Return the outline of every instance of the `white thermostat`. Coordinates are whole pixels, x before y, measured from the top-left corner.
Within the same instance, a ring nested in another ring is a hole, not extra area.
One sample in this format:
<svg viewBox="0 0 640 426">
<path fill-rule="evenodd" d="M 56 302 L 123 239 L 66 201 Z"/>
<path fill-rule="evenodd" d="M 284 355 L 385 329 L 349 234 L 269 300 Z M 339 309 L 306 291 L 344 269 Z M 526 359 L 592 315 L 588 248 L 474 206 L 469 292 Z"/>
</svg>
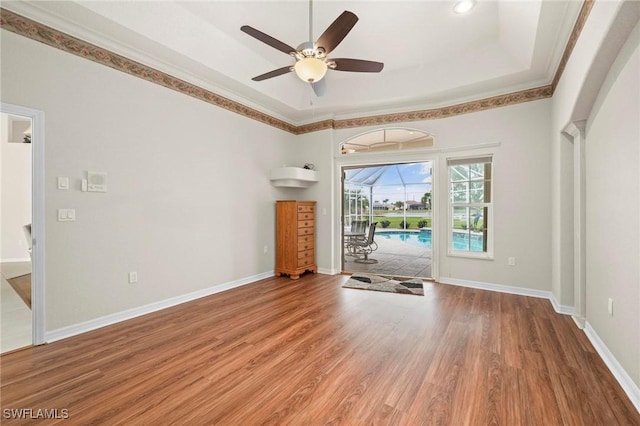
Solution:
<svg viewBox="0 0 640 426">
<path fill-rule="evenodd" d="M 103 172 L 93 172 L 87 171 L 87 190 L 90 192 L 107 192 L 107 174 Z"/>
</svg>

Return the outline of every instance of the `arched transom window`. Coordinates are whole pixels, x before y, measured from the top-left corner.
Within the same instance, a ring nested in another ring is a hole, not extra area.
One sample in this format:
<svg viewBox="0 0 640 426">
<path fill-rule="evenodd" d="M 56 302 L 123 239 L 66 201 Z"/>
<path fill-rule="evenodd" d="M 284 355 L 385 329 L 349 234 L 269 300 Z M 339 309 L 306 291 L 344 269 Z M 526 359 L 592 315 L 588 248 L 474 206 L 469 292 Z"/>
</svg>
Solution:
<svg viewBox="0 0 640 426">
<path fill-rule="evenodd" d="M 341 154 L 348 154 L 370 152 L 378 152 L 391 151 L 412 150 L 424 148 L 429 148 L 434 146 L 434 136 L 418 130 L 411 129 L 395 128 L 389 128 L 366 133 L 355 137 L 343 143 L 341 147 Z"/>
</svg>

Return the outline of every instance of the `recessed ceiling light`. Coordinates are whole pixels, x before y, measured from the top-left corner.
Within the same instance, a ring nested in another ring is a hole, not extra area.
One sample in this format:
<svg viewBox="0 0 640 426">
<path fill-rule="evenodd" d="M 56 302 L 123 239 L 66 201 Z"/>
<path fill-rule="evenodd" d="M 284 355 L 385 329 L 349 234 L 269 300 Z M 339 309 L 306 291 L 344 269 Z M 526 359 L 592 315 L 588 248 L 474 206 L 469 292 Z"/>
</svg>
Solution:
<svg viewBox="0 0 640 426">
<path fill-rule="evenodd" d="M 461 0 L 456 3 L 453 8 L 453 12 L 457 14 L 463 14 L 469 12 L 475 5 L 475 0 Z"/>
</svg>

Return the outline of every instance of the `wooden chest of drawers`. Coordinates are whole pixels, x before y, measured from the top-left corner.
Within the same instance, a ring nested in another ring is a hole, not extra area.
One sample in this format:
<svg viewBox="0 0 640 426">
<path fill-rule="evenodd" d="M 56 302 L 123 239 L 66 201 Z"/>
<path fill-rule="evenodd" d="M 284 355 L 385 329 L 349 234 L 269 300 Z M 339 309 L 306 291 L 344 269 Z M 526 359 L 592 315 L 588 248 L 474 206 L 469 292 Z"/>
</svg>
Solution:
<svg viewBox="0 0 640 426">
<path fill-rule="evenodd" d="M 308 271 L 316 273 L 317 269 L 315 257 L 315 219 L 316 201 L 295 201 L 287 200 L 285 201 L 277 201 L 276 206 L 276 261 L 275 272 L 276 276 L 289 275 L 291 279 L 298 279 L 302 273 Z"/>
</svg>

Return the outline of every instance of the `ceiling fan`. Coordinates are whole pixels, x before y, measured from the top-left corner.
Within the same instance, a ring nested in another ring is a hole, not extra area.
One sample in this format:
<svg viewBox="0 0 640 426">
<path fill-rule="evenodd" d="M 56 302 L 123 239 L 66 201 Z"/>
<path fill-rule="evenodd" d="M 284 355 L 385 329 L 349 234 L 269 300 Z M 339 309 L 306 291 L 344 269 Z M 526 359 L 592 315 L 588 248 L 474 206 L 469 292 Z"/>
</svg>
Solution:
<svg viewBox="0 0 640 426">
<path fill-rule="evenodd" d="M 358 17 L 350 11 L 344 11 L 324 32 L 314 43 L 312 28 L 312 0 L 309 1 L 309 41 L 301 44 L 296 49 L 248 25 L 242 26 L 240 30 L 274 48 L 294 57 L 296 61 L 294 65 L 280 68 L 252 78 L 253 81 L 261 81 L 295 71 L 299 78 L 306 82 L 310 83 L 317 96 L 322 96 L 326 88 L 326 81 L 323 79 L 328 69 L 338 71 L 361 72 L 379 72 L 384 68 L 384 63 L 365 60 L 348 58 L 328 58 L 327 55 L 337 47 L 358 21 Z"/>
</svg>

